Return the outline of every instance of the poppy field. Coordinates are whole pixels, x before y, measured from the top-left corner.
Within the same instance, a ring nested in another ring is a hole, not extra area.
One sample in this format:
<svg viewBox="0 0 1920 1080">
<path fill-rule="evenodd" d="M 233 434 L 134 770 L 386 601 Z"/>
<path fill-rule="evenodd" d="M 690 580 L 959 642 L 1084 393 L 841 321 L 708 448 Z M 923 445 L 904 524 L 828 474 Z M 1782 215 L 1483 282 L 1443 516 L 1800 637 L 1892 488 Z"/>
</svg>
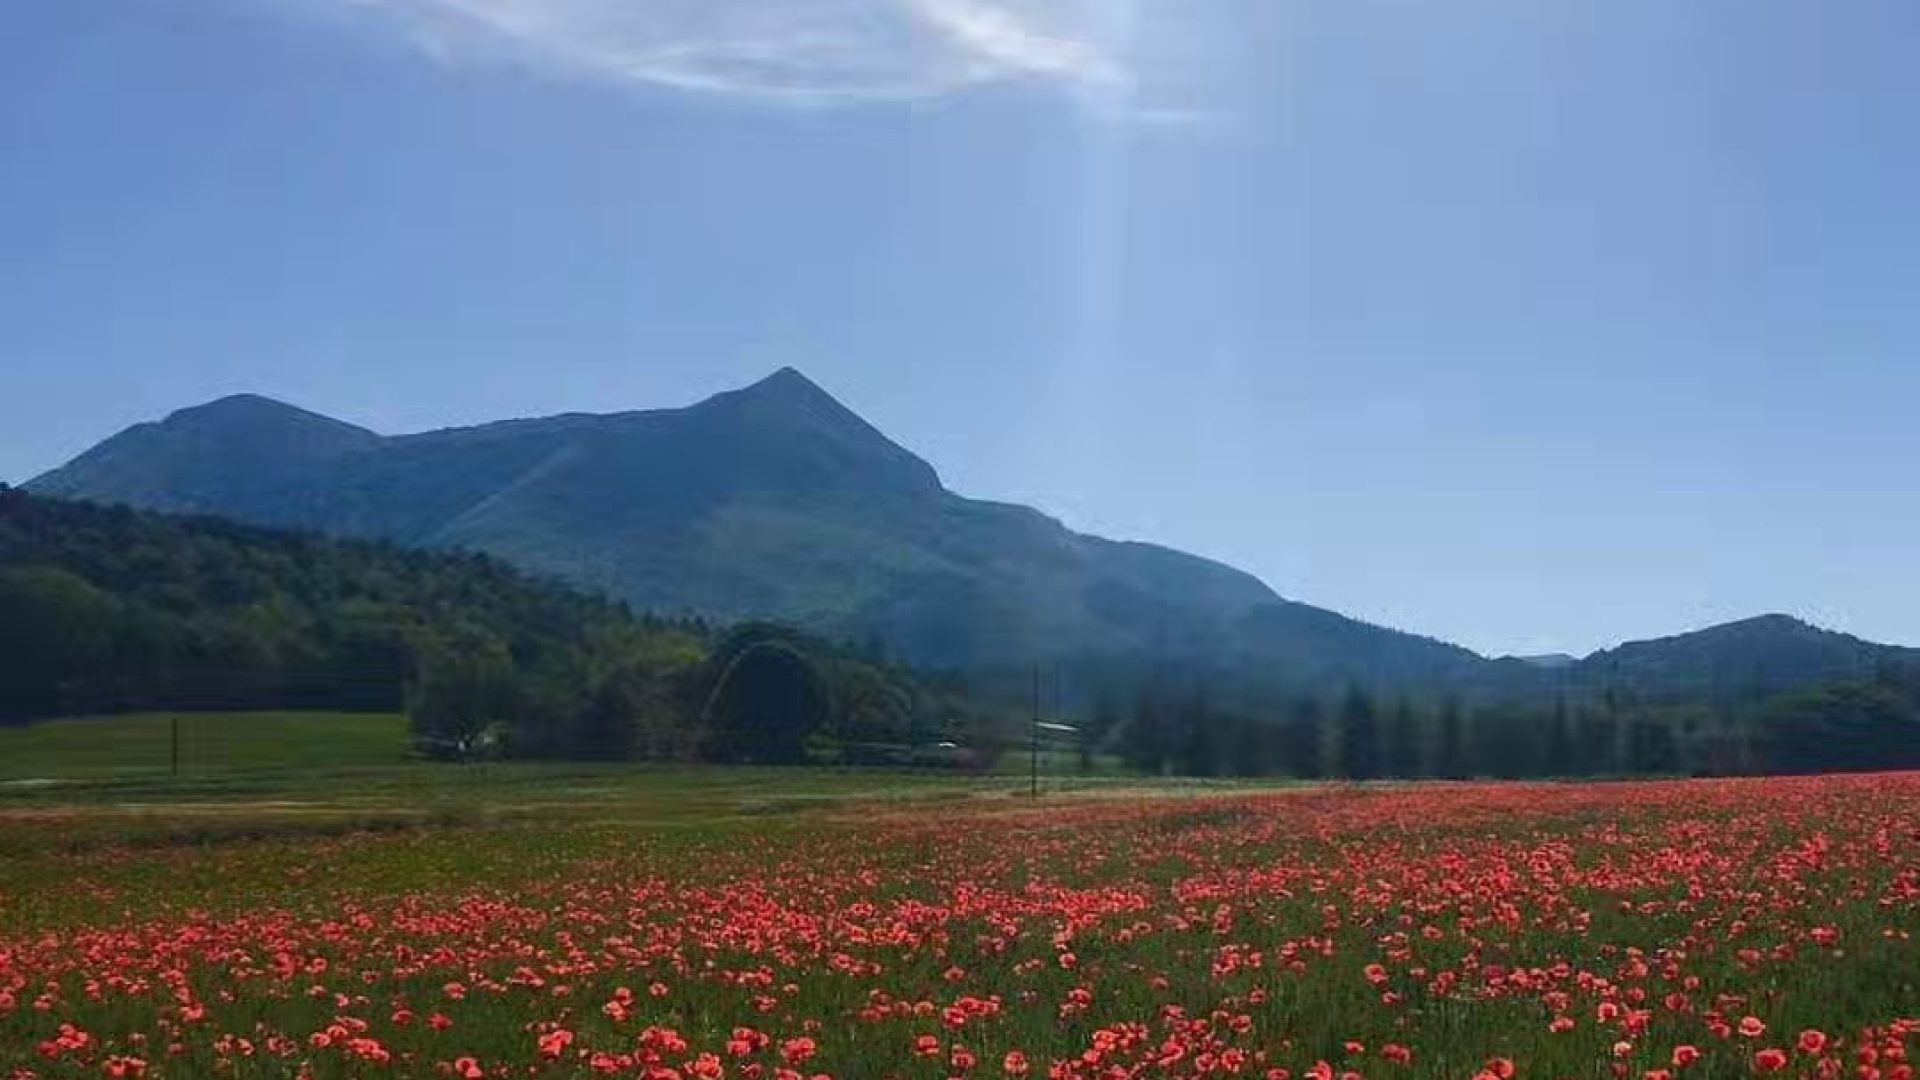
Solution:
<svg viewBox="0 0 1920 1080">
<path fill-rule="evenodd" d="M 0 1077 L 590 1077 L 884 1080 L 1245 1076 L 1266 1078 L 1913 1077 L 1920 1028 L 1920 774 L 1602 784 L 1352 786 L 1174 794 L 1151 792 L 830 804 L 804 811 L 659 828 L 582 818 L 464 823 L 159 845 L 101 843 L 0 857 Z"/>
</svg>

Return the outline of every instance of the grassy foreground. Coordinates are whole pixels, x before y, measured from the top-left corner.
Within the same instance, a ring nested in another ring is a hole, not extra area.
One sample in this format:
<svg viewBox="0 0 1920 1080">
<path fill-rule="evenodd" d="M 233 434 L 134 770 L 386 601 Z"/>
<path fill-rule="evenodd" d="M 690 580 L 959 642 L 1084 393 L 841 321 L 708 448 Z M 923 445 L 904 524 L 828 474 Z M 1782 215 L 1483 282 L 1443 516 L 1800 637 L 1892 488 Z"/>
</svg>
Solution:
<svg viewBox="0 0 1920 1080">
<path fill-rule="evenodd" d="M 0 781 L 52 778 L 158 776 L 171 774 L 175 764 L 174 725 L 179 722 L 178 766 L 182 775 L 193 776 L 268 769 L 338 769 L 397 764 L 405 758 L 408 742 L 405 720 L 400 715 L 311 712 L 235 712 L 231 713 L 147 713 L 51 720 L 22 727 L 0 727 Z"/>
<path fill-rule="evenodd" d="M 1028 801 L 1017 781 L 809 772 L 412 766 L 350 772 L 96 781 L 0 788 L 0 1075 L 41 1076 L 814 1078 L 1063 1077 L 1637 1077 L 1854 1076 L 1912 1080 L 1907 1056 L 1920 1029 L 1920 775 L 1754 781 L 1263 789 L 1070 784 Z"/>
</svg>

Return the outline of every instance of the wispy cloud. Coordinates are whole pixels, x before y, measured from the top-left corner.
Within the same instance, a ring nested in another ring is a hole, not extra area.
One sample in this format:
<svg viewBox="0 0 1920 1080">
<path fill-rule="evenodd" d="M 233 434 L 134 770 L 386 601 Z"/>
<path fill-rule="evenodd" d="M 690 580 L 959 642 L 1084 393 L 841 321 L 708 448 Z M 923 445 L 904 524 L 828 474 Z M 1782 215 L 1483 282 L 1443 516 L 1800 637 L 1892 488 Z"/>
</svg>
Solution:
<svg viewBox="0 0 1920 1080">
<path fill-rule="evenodd" d="M 784 101 L 823 102 L 921 98 L 992 83 L 1046 82 L 1080 88 L 1116 85 L 1127 77 L 1120 63 L 1098 39 L 1099 6 L 1116 0 L 318 0 L 390 23 L 436 56 L 451 60 L 512 58 L 540 63 L 574 75 Z"/>
</svg>

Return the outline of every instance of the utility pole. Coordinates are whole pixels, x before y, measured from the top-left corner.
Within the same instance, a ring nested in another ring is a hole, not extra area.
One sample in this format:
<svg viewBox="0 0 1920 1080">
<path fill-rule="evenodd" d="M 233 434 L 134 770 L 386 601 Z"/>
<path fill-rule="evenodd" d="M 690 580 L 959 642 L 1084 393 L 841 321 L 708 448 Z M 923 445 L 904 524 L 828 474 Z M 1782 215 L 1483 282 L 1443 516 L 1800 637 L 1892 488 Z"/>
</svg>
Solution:
<svg viewBox="0 0 1920 1080">
<path fill-rule="evenodd" d="M 171 716 L 170 753 L 171 774 L 177 778 L 179 774 L 180 764 L 180 720 L 178 714 Z"/>
<path fill-rule="evenodd" d="M 1038 764 L 1040 721 L 1041 679 L 1040 668 L 1037 663 L 1033 669 L 1032 700 L 1032 712 L 1030 720 L 1030 753 L 1031 797 L 1037 799 L 1039 794 L 1038 783 Z"/>
<path fill-rule="evenodd" d="M 1043 719 L 1041 713 L 1041 682 L 1040 669 L 1038 665 L 1034 666 L 1033 682 L 1032 715 L 1030 722 L 1030 794 L 1036 801 L 1039 795 L 1039 760 L 1040 740 L 1042 731 L 1054 732 L 1082 737 L 1080 729 L 1072 725 Z M 1056 668 L 1056 707 L 1058 707 L 1058 676 Z"/>
</svg>

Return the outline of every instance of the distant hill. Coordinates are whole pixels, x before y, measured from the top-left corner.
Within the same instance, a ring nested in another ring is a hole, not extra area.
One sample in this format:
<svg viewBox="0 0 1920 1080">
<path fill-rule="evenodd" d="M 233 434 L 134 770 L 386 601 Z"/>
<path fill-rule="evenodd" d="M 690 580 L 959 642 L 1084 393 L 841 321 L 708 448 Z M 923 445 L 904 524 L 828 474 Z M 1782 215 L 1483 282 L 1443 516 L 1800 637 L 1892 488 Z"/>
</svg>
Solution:
<svg viewBox="0 0 1920 1080">
<path fill-rule="evenodd" d="M 1577 681 L 1591 686 L 1616 685 L 1639 688 L 1673 697 L 1760 697 L 1825 678 L 1871 679 L 1882 667 L 1920 662 L 1920 650 L 1880 644 L 1818 627 L 1789 615 L 1769 614 L 1663 638 L 1632 642 L 1592 654 L 1571 668 Z"/>
<path fill-rule="evenodd" d="M 1319 680 L 1438 678 L 1481 664 L 1469 650 L 1367 624 L 1281 598 L 1250 574 L 1156 545 L 1085 536 L 1028 507 L 963 498 L 944 489 L 934 468 L 893 442 L 797 371 L 785 369 L 764 380 L 686 408 L 512 421 L 389 438 L 260 397 L 227 398 L 134 427 L 27 485 L 30 491 L 152 508 L 212 512 L 243 520 L 428 547 L 472 549 L 660 611 L 690 611 L 721 619 L 774 616 L 847 640 L 877 639 L 910 659 L 952 666 L 1012 665 L 1041 659 L 1130 656 L 1200 659 Z"/>
</svg>

